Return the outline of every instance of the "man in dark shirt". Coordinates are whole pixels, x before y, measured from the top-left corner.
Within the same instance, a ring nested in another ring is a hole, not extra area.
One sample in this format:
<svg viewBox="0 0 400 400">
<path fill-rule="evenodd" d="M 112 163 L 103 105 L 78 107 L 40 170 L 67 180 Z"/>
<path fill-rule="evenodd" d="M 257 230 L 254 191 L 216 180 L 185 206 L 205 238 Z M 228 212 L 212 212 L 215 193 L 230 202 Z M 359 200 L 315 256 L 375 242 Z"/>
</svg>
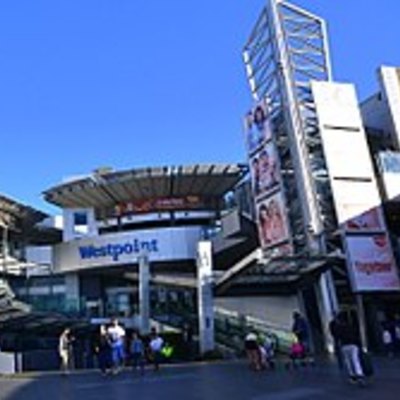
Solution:
<svg viewBox="0 0 400 400">
<path fill-rule="evenodd" d="M 335 340 L 340 347 L 341 355 L 351 382 L 362 382 L 364 378 L 364 374 L 362 368 L 360 360 L 360 341 L 358 331 L 355 325 L 348 320 L 342 311 L 337 317 L 335 322 L 331 324 L 331 332 Z"/>
</svg>

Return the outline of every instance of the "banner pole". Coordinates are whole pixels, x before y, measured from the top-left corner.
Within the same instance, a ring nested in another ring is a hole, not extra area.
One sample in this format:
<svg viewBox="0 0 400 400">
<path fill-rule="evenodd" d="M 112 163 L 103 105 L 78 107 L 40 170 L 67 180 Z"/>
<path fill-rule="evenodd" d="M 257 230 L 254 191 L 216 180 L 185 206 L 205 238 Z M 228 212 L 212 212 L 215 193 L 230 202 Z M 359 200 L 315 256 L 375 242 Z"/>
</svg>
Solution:
<svg viewBox="0 0 400 400">
<path fill-rule="evenodd" d="M 366 328 L 365 311 L 364 306 L 363 297 L 361 293 L 357 293 L 356 295 L 357 311 L 359 328 L 360 330 L 361 346 L 364 351 L 368 351 L 368 344 Z"/>
</svg>

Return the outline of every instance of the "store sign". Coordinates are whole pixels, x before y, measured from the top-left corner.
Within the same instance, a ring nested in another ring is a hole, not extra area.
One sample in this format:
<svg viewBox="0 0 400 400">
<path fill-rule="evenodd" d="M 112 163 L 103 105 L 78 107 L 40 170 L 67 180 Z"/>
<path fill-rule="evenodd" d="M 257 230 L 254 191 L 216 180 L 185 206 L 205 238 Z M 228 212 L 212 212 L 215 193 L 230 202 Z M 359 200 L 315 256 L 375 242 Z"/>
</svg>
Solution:
<svg viewBox="0 0 400 400">
<path fill-rule="evenodd" d="M 400 290 L 400 283 L 397 268 L 393 256 L 389 240 L 387 234 L 379 234 L 370 236 L 347 236 L 346 241 L 347 253 L 349 261 L 350 273 L 354 291 L 360 292 L 365 291 L 395 291 Z"/>
<path fill-rule="evenodd" d="M 108 257 L 115 261 L 119 260 L 120 256 L 124 255 L 135 254 L 139 254 L 144 252 L 149 253 L 158 251 L 158 243 L 156 239 L 142 241 L 135 238 L 135 239 L 129 241 L 124 243 L 111 244 L 111 243 L 99 246 L 92 245 L 86 246 L 82 246 L 78 248 L 81 259 L 87 259 L 103 257 Z"/>
<path fill-rule="evenodd" d="M 77 239 L 55 245 L 53 253 L 53 263 L 56 271 L 66 272 L 97 267 L 110 267 L 118 265 L 127 265 L 137 263 L 140 256 L 144 255 L 148 256 L 150 262 L 154 261 L 165 262 L 177 260 L 188 260 L 196 258 L 196 246 L 202 235 L 202 229 L 198 227 L 178 227 L 172 228 L 151 229 L 100 235 L 93 237 Z"/>
<path fill-rule="evenodd" d="M 207 202 L 199 196 L 184 196 L 180 197 L 164 197 L 121 203 L 115 206 L 115 215 L 119 216 L 140 213 L 146 213 L 156 211 L 190 210 L 204 208 L 207 206 Z"/>
</svg>

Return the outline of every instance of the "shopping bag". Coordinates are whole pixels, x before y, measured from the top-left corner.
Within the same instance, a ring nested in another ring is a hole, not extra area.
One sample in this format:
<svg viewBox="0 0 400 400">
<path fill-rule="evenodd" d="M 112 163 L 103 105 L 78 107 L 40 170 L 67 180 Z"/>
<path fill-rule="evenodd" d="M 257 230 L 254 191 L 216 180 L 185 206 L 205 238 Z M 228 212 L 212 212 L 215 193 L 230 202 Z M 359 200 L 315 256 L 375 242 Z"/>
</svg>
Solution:
<svg viewBox="0 0 400 400">
<path fill-rule="evenodd" d="M 173 346 L 166 344 L 161 350 L 161 354 L 167 359 L 172 357 L 174 350 Z"/>
<path fill-rule="evenodd" d="M 370 377 L 373 376 L 374 372 L 374 370 L 372 360 L 370 355 L 368 352 L 361 350 L 360 351 L 360 361 L 363 372 L 366 377 Z"/>
</svg>

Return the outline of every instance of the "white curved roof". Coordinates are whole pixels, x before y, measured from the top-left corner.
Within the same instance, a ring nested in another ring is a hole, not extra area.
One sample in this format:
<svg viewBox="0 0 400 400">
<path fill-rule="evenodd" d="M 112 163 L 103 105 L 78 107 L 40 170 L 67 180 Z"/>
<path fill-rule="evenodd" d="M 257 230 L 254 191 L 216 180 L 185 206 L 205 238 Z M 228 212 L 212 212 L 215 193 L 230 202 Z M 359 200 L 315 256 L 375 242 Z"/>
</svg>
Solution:
<svg viewBox="0 0 400 400">
<path fill-rule="evenodd" d="M 141 168 L 119 171 L 113 171 L 105 170 L 96 172 L 89 176 L 55 186 L 44 192 L 44 196 L 47 201 L 63 208 L 85 208 L 89 207 L 98 208 L 110 207 L 116 204 L 132 201 L 137 201 L 155 198 L 165 198 L 191 196 L 196 196 L 218 198 L 222 196 L 239 182 L 248 171 L 247 165 L 241 164 L 195 164 L 197 165 L 162 167 Z"/>
</svg>

